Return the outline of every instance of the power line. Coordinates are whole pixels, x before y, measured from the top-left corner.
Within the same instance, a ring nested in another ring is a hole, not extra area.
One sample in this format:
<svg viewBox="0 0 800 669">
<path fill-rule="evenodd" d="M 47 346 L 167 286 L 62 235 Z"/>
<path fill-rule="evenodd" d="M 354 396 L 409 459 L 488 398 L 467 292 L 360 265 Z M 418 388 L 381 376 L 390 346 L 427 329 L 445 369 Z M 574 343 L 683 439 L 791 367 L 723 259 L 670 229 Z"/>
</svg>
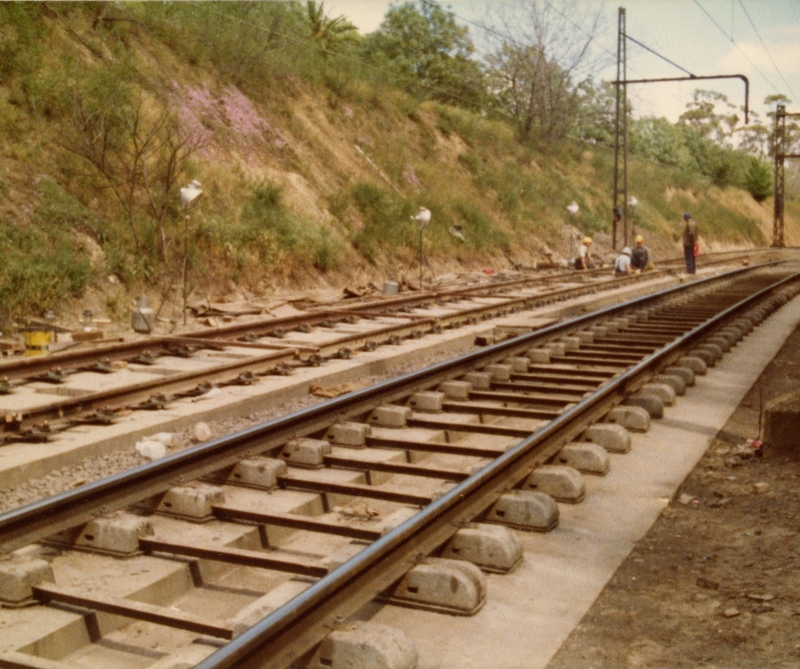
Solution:
<svg viewBox="0 0 800 669">
<path fill-rule="evenodd" d="M 694 0 L 694 2 L 701 10 L 723 34 L 742 54 L 750 64 L 764 79 L 773 89 L 776 93 L 780 93 L 778 89 L 756 65 L 752 61 L 736 42 L 732 36 L 728 34 L 700 3 L 699 0 Z"/>
<path fill-rule="evenodd" d="M 773 65 L 773 66 L 781 79 L 793 97 L 797 97 L 790 85 L 786 80 L 773 59 L 769 50 L 760 35 L 753 21 L 743 3 L 742 0 L 738 0 L 739 4 L 760 42 L 763 48 Z"/>
<path fill-rule="evenodd" d="M 500 37 L 505 40 L 521 48 L 525 48 L 529 47 L 541 52 L 544 56 L 544 52 L 533 46 L 522 44 L 509 35 L 501 33 L 489 27 L 466 18 L 456 13 L 449 9 L 445 9 L 432 0 L 418 0 L 423 4 L 436 7 L 449 14 L 454 18 Z M 582 26 L 576 23 L 567 15 L 552 3 L 548 0 L 545 0 L 545 4 L 559 14 L 570 24 L 585 35 L 591 43 L 595 44 L 609 55 L 616 58 L 616 54 L 584 30 Z M 662 59 L 685 72 L 691 75 L 688 71 L 636 40 L 626 35 L 627 38 Z M 684 101 L 673 93 L 668 94 L 678 102 L 683 103 Z M 627 65 L 633 74 L 638 74 L 636 68 Z M 645 78 L 642 73 L 641 78 Z"/>
<path fill-rule="evenodd" d="M 658 53 L 649 47 L 631 37 L 626 34 L 626 38 L 641 47 L 682 71 L 692 77 L 696 76 L 681 66 L 675 63 L 664 56 Z"/>
</svg>

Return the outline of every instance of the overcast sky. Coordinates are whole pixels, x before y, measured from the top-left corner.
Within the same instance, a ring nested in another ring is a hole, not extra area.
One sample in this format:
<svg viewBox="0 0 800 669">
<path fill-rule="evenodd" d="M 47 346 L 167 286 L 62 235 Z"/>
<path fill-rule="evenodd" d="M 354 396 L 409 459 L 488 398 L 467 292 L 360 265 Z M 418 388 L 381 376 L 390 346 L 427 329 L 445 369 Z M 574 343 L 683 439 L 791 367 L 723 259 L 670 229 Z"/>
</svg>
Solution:
<svg viewBox="0 0 800 669">
<path fill-rule="evenodd" d="M 616 75 L 618 8 L 626 8 L 626 34 L 696 76 L 740 74 L 749 79 L 749 106 L 763 117 L 766 111 L 762 103 L 766 96 L 781 93 L 794 102 L 787 107 L 788 112 L 800 112 L 800 0 L 628 0 L 624 3 L 595 0 L 550 0 L 554 9 L 567 8 L 570 19 L 579 31 L 588 17 L 600 12 L 603 27 L 592 42 L 592 62 L 611 64 L 599 73 L 599 79 L 611 81 Z M 740 79 L 631 85 L 627 88 L 636 116 L 663 116 L 674 122 L 685 109 L 695 88 L 711 89 L 725 94 L 738 107 L 745 103 L 745 85 Z M 331 17 L 344 15 L 364 33 L 377 29 L 390 6 L 404 3 L 379 0 L 326 0 L 324 7 Z M 628 79 L 682 77 L 688 74 L 628 40 Z M 471 21 L 481 21 L 487 13 L 497 11 L 506 0 L 452 0 L 440 4 L 454 13 L 460 23 L 468 26 L 476 44 L 482 40 L 481 31 Z"/>
</svg>

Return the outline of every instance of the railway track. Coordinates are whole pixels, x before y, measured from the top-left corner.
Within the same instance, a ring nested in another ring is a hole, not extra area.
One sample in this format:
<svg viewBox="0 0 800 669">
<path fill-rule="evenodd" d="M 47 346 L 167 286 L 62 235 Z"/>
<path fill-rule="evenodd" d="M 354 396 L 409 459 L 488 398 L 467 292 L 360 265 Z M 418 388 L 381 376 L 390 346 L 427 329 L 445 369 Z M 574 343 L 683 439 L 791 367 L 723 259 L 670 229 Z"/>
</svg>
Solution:
<svg viewBox="0 0 800 669">
<path fill-rule="evenodd" d="M 475 614 L 487 597 L 481 571 L 511 571 L 519 561 L 515 531 L 548 531 L 558 523 L 558 503 L 579 503 L 584 491 L 580 472 L 602 475 L 608 465 L 608 450 L 623 452 L 629 444 L 628 430 L 644 429 L 691 381 L 758 322 L 797 292 L 797 276 L 777 266 L 749 269 L 679 287 L 488 346 L 480 351 L 335 399 L 0 516 L 0 547 L 14 556 L 3 563 L 0 596 L 24 618 L 59 614 L 35 626 L 40 639 L 23 641 L 0 656 L 0 667 L 89 666 L 113 644 L 120 655 L 137 655 L 135 637 L 159 638 L 163 656 L 141 666 L 172 666 L 180 660 L 202 667 L 288 667 L 328 639 L 311 660 L 313 666 L 337 666 L 335 657 L 348 644 L 345 620 L 377 598 L 464 615 Z M 133 571 L 161 575 L 146 587 L 140 582 L 120 591 L 114 581 Z M 85 629 L 72 648 L 55 648 L 64 625 Z M 180 592 L 169 594 L 164 584 L 183 580 Z M 52 666 L 35 656 L 44 647 Z M 345 640 L 330 640 L 337 625 Z M 15 613 L 9 609 L 0 618 L 5 625 Z M 374 649 L 385 642 L 374 639 L 365 645 Z M 90 643 L 93 636 L 108 643 Z"/>
<path fill-rule="evenodd" d="M 260 319 L 177 336 L 156 336 L 145 339 L 66 349 L 49 356 L 18 358 L 0 363 L 0 411 L 4 416 L 0 433 L 0 444 L 48 442 L 57 433 L 78 426 L 107 426 L 133 411 L 156 411 L 184 398 L 201 396 L 214 387 L 252 384 L 267 375 L 288 374 L 300 367 L 322 365 L 326 360 L 348 358 L 365 351 L 497 317 L 627 285 L 653 283 L 673 273 L 666 269 L 640 276 L 609 278 L 607 269 L 497 281 L 490 284 L 350 304 L 345 308 L 319 310 L 282 318 Z M 739 261 L 741 252 L 705 260 L 709 264 Z M 189 358 L 196 362 L 188 371 L 164 361 Z M 91 382 L 91 377 L 116 376 L 115 381 Z"/>
</svg>

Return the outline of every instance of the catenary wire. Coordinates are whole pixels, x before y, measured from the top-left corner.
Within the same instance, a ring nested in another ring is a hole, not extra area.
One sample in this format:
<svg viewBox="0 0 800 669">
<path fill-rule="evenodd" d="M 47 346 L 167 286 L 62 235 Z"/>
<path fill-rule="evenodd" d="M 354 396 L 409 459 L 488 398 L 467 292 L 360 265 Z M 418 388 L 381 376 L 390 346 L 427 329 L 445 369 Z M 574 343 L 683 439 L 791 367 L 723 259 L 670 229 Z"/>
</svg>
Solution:
<svg viewBox="0 0 800 669">
<path fill-rule="evenodd" d="M 794 98 L 797 97 L 789 83 L 786 80 L 774 60 L 769 50 L 764 42 L 746 8 L 742 1 L 743 0 L 737 0 L 763 48 L 770 60 L 778 75 Z"/>
<path fill-rule="evenodd" d="M 734 44 L 738 50 L 742 53 L 745 58 L 750 64 L 775 91 L 777 93 L 781 92 L 772 82 L 752 61 L 736 42 L 732 36 L 727 33 L 713 17 L 701 4 L 698 0 L 694 0 L 694 2 L 701 10 L 730 42 Z"/>
</svg>

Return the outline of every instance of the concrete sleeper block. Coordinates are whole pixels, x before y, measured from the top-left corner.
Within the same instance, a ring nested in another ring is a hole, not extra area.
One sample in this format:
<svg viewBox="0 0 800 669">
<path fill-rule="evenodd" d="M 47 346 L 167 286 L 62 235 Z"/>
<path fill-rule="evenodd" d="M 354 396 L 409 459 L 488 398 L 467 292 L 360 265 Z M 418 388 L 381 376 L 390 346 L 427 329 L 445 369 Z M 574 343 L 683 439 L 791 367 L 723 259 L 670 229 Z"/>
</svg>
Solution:
<svg viewBox="0 0 800 669">
<path fill-rule="evenodd" d="M 676 363 L 675 367 L 691 369 L 695 376 L 707 374 L 707 366 L 704 360 L 695 356 L 689 355 L 683 357 Z"/>
<path fill-rule="evenodd" d="M 485 372 L 471 372 L 464 375 L 463 380 L 469 383 L 475 390 L 490 390 L 492 378 L 490 374 Z"/>
<path fill-rule="evenodd" d="M 476 523 L 458 530 L 446 545 L 442 553 L 442 557 L 450 559 L 462 560 L 472 563 L 484 571 L 494 573 L 508 573 L 514 570 L 523 560 L 524 548 L 520 539 L 514 531 L 504 526 L 481 523 Z"/>
<path fill-rule="evenodd" d="M 36 603 L 33 597 L 32 586 L 40 582 L 54 582 L 54 576 L 50 563 L 40 558 L 13 558 L 0 561 L 0 601 L 5 606 L 17 607 L 31 605 Z"/>
<path fill-rule="evenodd" d="M 664 406 L 671 406 L 675 404 L 676 396 L 676 392 L 671 384 L 663 383 L 651 382 L 643 385 L 641 389 L 641 393 L 652 394 L 658 397 Z"/>
<path fill-rule="evenodd" d="M 580 350 L 581 341 L 579 337 L 575 336 L 566 336 L 561 339 L 561 341 L 564 345 L 566 350 Z"/>
<path fill-rule="evenodd" d="M 526 353 L 526 357 L 534 364 L 545 364 L 550 362 L 550 351 L 543 348 L 530 348 Z"/>
<path fill-rule="evenodd" d="M 522 488 L 542 492 L 550 496 L 558 502 L 571 503 L 579 503 L 585 498 L 585 484 L 579 471 L 571 467 L 562 465 L 544 465 L 537 468 L 529 475 Z"/>
<path fill-rule="evenodd" d="M 505 364 L 509 365 L 512 369 L 512 373 L 527 373 L 530 362 L 529 358 L 525 357 L 518 356 L 516 357 L 510 357 L 505 360 Z"/>
<path fill-rule="evenodd" d="M 291 440 L 284 445 L 280 452 L 280 457 L 290 465 L 294 466 L 312 468 L 320 468 L 324 466 L 324 456 L 331 453 L 331 443 L 325 440 L 305 438 Z"/>
<path fill-rule="evenodd" d="M 368 424 L 384 427 L 397 428 L 406 426 L 408 420 L 412 415 L 412 408 L 404 406 L 386 405 L 373 410 L 368 419 Z"/>
<path fill-rule="evenodd" d="M 686 391 L 686 382 L 683 377 L 679 375 L 662 374 L 658 374 L 653 377 L 652 382 L 658 384 L 665 384 L 670 386 L 673 390 L 676 396 L 683 396 Z"/>
<path fill-rule="evenodd" d="M 364 448 L 366 445 L 366 438 L 371 434 L 371 429 L 369 425 L 364 423 L 350 422 L 343 422 L 332 425 L 327 431 L 325 435 L 325 439 L 334 445 L 355 448 Z"/>
<path fill-rule="evenodd" d="M 717 345 L 712 343 L 704 342 L 697 347 L 694 351 L 708 351 L 712 358 L 714 363 L 722 358 L 723 352 L 721 348 Z"/>
<path fill-rule="evenodd" d="M 444 558 L 429 558 L 412 568 L 387 594 L 391 603 L 458 615 L 471 616 L 478 612 L 486 602 L 486 577 L 477 566 L 468 562 Z"/>
<path fill-rule="evenodd" d="M 719 333 L 729 338 L 731 346 L 735 345 L 743 338 L 744 334 L 743 328 L 740 328 L 736 326 L 730 325 L 722 329 Z"/>
<path fill-rule="evenodd" d="M 489 374 L 492 381 L 497 382 L 505 382 L 510 380 L 512 372 L 512 368 L 511 365 L 501 364 L 492 364 L 483 368 L 485 373 Z"/>
<path fill-rule="evenodd" d="M 658 419 L 662 418 L 664 414 L 664 404 L 660 396 L 650 392 L 637 392 L 625 398 L 622 405 L 633 406 L 637 406 L 643 408 L 647 411 L 651 418 Z"/>
<path fill-rule="evenodd" d="M 722 353 L 729 351 L 732 343 L 730 338 L 723 333 L 717 333 L 705 340 L 705 343 L 715 345 L 720 347 Z"/>
<path fill-rule="evenodd" d="M 213 505 L 223 503 L 225 499 L 222 489 L 216 486 L 204 484 L 197 485 L 177 486 L 170 489 L 162 496 L 155 509 L 156 513 L 175 516 L 199 522 L 205 522 L 214 518 Z"/>
<path fill-rule="evenodd" d="M 611 466 L 608 451 L 600 445 L 584 442 L 574 442 L 563 446 L 556 457 L 557 462 L 587 474 L 605 475 Z"/>
<path fill-rule="evenodd" d="M 152 523 L 145 517 L 122 512 L 94 519 L 81 528 L 80 532 L 75 537 L 73 546 L 118 555 L 132 555 L 140 552 L 139 537 L 154 535 Z"/>
<path fill-rule="evenodd" d="M 631 438 L 629 433 L 623 426 L 609 423 L 598 423 L 591 426 L 585 430 L 581 440 L 597 444 L 605 448 L 609 453 L 625 453 L 629 451 L 631 446 Z"/>
<path fill-rule="evenodd" d="M 444 393 L 435 391 L 414 392 L 408 402 L 409 407 L 416 411 L 425 412 L 441 412 L 443 408 L 443 402 L 445 397 Z"/>
<path fill-rule="evenodd" d="M 500 523 L 520 530 L 546 532 L 555 528 L 558 522 L 559 514 L 558 506 L 553 498 L 546 494 L 536 491 L 522 490 L 511 490 L 500 497 L 487 513 L 485 520 Z"/>
<path fill-rule="evenodd" d="M 357 621 L 337 627 L 321 643 L 306 666 L 307 669 L 413 669 L 417 666 L 418 654 L 413 643 L 402 630 L 386 625 L 364 621 Z"/>
<path fill-rule="evenodd" d="M 236 464 L 229 475 L 226 482 L 229 484 L 246 486 L 270 491 L 278 486 L 278 478 L 286 473 L 288 468 L 286 461 L 274 458 L 260 457 L 255 457 L 243 460 Z"/>
<path fill-rule="evenodd" d="M 714 367 L 716 362 L 717 358 L 714 352 L 705 347 L 699 346 L 691 350 L 691 356 L 701 359 L 705 364 L 707 368 Z"/>
<path fill-rule="evenodd" d="M 549 351 L 551 356 L 564 356 L 567 349 L 566 345 L 562 342 L 549 342 L 544 344 L 543 348 Z"/>
<path fill-rule="evenodd" d="M 307 580 L 292 578 L 281 583 L 264 595 L 248 604 L 238 611 L 229 621 L 233 625 L 234 639 L 248 630 L 261 620 L 286 603 L 306 590 L 310 584 Z"/>
<path fill-rule="evenodd" d="M 621 405 L 612 408 L 606 416 L 605 421 L 623 426 L 626 430 L 638 432 L 646 432 L 650 430 L 651 421 L 649 412 L 644 407 L 629 405 Z"/>
<path fill-rule="evenodd" d="M 454 400 L 468 400 L 470 391 L 472 390 L 472 384 L 467 381 L 446 381 L 439 385 L 438 390 L 443 393 L 446 398 Z"/>
</svg>

